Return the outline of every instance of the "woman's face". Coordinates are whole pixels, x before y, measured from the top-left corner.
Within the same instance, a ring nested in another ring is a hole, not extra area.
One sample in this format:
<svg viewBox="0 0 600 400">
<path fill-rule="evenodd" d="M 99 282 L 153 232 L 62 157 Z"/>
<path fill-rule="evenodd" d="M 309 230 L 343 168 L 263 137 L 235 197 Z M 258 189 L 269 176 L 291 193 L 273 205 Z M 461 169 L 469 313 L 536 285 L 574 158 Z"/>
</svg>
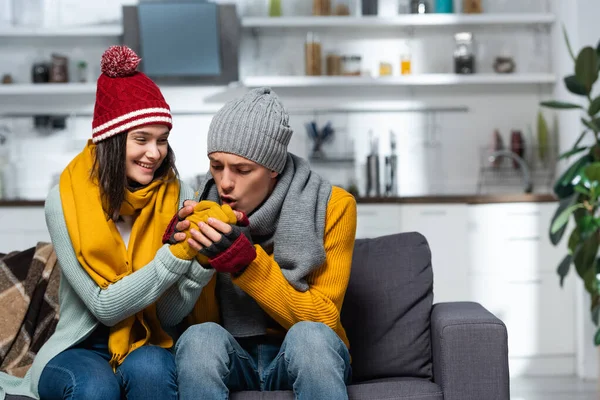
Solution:
<svg viewBox="0 0 600 400">
<path fill-rule="evenodd" d="M 155 172 L 161 165 L 167 155 L 168 149 L 168 141 L 169 131 L 167 127 L 163 125 L 149 125 L 131 130 L 127 133 L 126 152 L 126 175 L 129 181 L 135 182 L 143 186 L 152 182 Z"/>
</svg>

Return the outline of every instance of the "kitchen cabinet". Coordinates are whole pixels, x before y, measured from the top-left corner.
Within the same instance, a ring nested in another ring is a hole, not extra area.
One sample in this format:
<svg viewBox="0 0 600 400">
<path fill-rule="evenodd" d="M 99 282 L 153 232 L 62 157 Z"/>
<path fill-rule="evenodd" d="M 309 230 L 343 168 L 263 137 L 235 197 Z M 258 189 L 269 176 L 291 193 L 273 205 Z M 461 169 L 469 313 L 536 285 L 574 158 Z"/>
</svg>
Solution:
<svg viewBox="0 0 600 400">
<path fill-rule="evenodd" d="M 496 273 L 510 278 L 519 277 L 536 277 L 543 272 L 554 272 L 567 251 L 564 245 L 554 246 L 550 243 L 548 235 L 551 219 L 557 207 L 556 203 L 513 203 L 511 204 L 497 204 L 475 205 L 470 206 L 469 217 L 469 238 L 471 257 L 471 271 Z"/>
<path fill-rule="evenodd" d="M 400 214 L 401 209 L 399 205 L 395 204 L 359 204 L 357 207 L 357 223 L 356 238 L 370 238 L 398 233 L 403 231 L 400 224 L 401 219 Z"/>
<path fill-rule="evenodd" d="M 507 327 L 512 375 L 575 374 L 576 332 L 576 317 L 575 288 L 578 279 L 571 272 L 561 289 L 555 269 L 566 253 L 566 245 L 562 243 L 555 247 L 549 242 L 548 233 L 551 220 L 556 208 L 556 203 L 514 203 L 508 204 L 469 205 L 469 212 L 467 240 L 469 244 L 469 280 L 471 287 L 472 299 L 480 303 L 503 320 Z"/>
<path fill-rule="evenodd" d="M 400 205 L 400 226 L 403 232 L 416 231 L 425 236 L 430 246 L 432 257 L 432 265 L 434 276 L 434 302 L 455 301 L 466 301 L 471 299 L 470 288 L 468 277 L 468 258 L 467 227 L 466 221 L 469 206 L 465 204 L 429 204 L 425 205 Z"/>
</svg>

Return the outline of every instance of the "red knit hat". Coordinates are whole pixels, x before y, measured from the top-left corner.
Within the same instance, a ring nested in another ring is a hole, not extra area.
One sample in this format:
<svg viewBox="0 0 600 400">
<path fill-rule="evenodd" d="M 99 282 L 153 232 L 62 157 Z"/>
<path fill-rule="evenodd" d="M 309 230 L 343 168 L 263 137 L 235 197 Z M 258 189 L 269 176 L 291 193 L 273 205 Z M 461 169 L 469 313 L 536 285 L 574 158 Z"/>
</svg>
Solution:
<svg viewBox="0 0 600 400">
<path fill-rule="evenodd" d="M 116 134 L 146 125 L 159 124 L 172 128 L 172 120 L 170 109 L 157 85 L 145 74 L 136 70 L 140 59 L 133 50 L 125 46 L 112 46 L 104 52 L 101 62 L 101 74 L 97 82 L 96 100 L 92 125 L 92 139 L 95 144 Z"/>
</svg>

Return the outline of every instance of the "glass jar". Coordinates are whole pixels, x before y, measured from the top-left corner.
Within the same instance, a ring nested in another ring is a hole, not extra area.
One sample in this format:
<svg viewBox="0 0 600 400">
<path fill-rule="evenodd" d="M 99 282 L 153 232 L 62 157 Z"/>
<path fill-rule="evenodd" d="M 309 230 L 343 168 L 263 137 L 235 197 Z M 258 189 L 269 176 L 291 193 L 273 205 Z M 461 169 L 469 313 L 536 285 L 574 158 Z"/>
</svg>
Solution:
<svg viewBox="0 0 600 400">
<path fill-rule="evenodd" d="M 416 14 L 421 14 L 430 13 L 431 11 L 429 4 L 427 0 L 411 0 L 411 4 L 410 5 L 411 9 L 411 13 Z"/>
<path fill-rule="evenodd" d="M 313 0 L 313 15 L 316 16 L 327 16 L 331 15 L 331 0 Z"/>
<path fill-rule="evenodd" d="M 483 12 L 482 4 L 482 0 L 463 0 L 463 13 L 468 14 L 479 14 Z"/>
<path fill-rule="evenodd" d="M 278 17 L 282 16 L 282 13 L 281 0 L 269 0 L 269 16 L 272 17 Z"/>
<path fill-rule="evenodd" d="M 454 52 L 454 65 L 455 73 L 460 74 L 470 74 L 475 73 L 475 58 L 473 40 L 473 34 L 469 32 L 462 32 L 455 34 L 455 40 L 456 46 Z"/>
<path fill-rule="evenodd" d="M 322 67 L 321 44 L 320 39 L 313 32 L 309 32 L 306 39 L 305 46 L 305 72 L 307 76 L 320 76 L 322 73 Z"/>
<path fill-rule="evenodd" d="M 436 0 L 435 3 L 435 12 L 438 13 L 453 13 L 453 0 Z"/>
<path fill-rule="evenodd" d="M 348 16 L 352 14 L 351 8 L 351 1 L 349 0 L 334 0 L 333 13 L 331 14 L 338 16 Z"/>
<path fill-rule="evenodd" d="M 357 76 L 361 75 L 361 56 L 357 55 L 342 56 L 342 74 L 346 76 Z"/>
<path fill-rule="evenodd" d="M 401 46 L 400 55 L 400 75 L 406 75 L 411 74 L 412 70 L 412 58 L 411 49 L 409 43 L 405 43 Z"/>
<path fill-rule="evenodd" d="M 342 64 L 341 57 L 337 54 L 333 53 L 329 53 L 326 57 L 326 74 L 329 76 L 337 76 L 342 75 Z"/>
</svg>

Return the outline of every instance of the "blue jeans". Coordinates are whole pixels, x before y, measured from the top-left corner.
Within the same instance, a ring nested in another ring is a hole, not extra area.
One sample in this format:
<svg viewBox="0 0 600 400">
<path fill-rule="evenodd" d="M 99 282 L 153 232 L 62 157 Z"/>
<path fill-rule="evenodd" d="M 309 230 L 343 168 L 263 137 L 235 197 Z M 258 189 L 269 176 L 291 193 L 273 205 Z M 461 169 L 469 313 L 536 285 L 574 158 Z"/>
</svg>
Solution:
<svg viewBox="0 0 600 400">
<path fill-rule="evenodd" d="M 296 399 L 305 399 L 316 400 L 320 399 L 335 400 L 348 398 L 346 387 L 351 378 L 350 357 L 348 349 L 334 331 L 322 323 L 308 322 L 298 322 L 288 331 L 283 342 L 251 339 L 236 339 L 220 325 L 213 323 L 205 323 L 192 326 L 185 331 L 176 344 L 176 358 L 179 393 L 180 399 L 228 399 L 230 391 L 252 390 L 257 391 L 293 390 Z"/>
<path fill-rule="evenodd" d="M 114 372 L 109 363 L 110 357 L 106 341 L 89 343 L 89 341 L 56 355 L 45 367 L 39 381 L 38 390 L 41 400 L 65 399 L 74 400 L 118 400 L 125 398 L 129 400 L 156 399 L 168 399 L 177 400 L 177 381 L 174 357 L 170 351 L 156 346 L 144 346 L 131 352 Z"/>
</svg>

